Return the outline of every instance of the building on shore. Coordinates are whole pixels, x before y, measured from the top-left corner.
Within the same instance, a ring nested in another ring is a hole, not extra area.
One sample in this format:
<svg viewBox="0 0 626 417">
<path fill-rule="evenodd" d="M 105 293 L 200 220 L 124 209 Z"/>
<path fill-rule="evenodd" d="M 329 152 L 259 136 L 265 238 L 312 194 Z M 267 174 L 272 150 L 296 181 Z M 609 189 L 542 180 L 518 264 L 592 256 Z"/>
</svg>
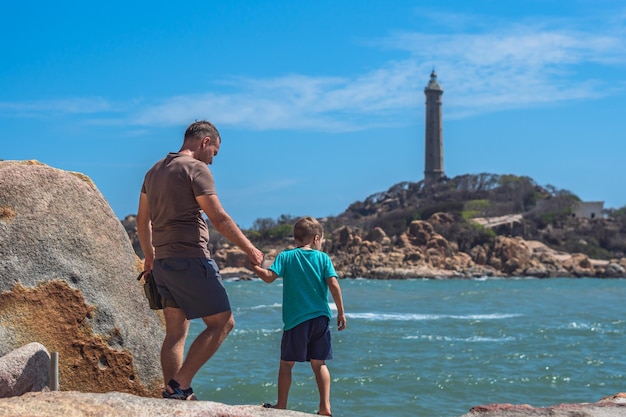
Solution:
<svg viewBox="0 0 626 417">
<path fill-rule="evenodd" d="M 604 207 L 604 201 L 599 201 L 587 202 L 579 201 L 573 208 L 572 213 L 572 217 L 592 219 L 599 218 L 603 217 Z"/>
</svg>

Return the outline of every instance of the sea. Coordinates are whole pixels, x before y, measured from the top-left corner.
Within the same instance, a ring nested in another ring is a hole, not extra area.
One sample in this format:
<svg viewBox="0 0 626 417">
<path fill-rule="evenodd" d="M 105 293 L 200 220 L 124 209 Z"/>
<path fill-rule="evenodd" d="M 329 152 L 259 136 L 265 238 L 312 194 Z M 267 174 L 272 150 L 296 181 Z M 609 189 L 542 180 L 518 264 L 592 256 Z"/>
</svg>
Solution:
<svg viewBox="0 0 626 417">
<path fill-rule="evenodd" d="M 340 332 L 332 328 L 333 359 L 326 362 L 331 374 L 331 401 L 333 416 L 438 417 L 458 417 L 468 413 L 473 406 L 497 403 L 526 404 L 539 407 L 564 403 L 595 402 L 606 396 L 626 391 L 626 279 L 564 278 L 540 279 L 527 278 L 489 279 L 412 279 L 392 280 L 340 279 L 347 318 L 347 328 Z M 200 399 L 235 405 L 245 405 L 275 402 L 282 326 L 281 314 L 282 280 L 267 284 L 259 280 L 243 281 L 225 281 L 237 325 L 219 350 L 195 377 L 193 387 Z M 319 396 L 309 363 L 297 363 L 294 369 L 288 409 L 316 414 Z M 202 321 L 193 320 L 188 341 L 203 328 Z"/>
</svg>

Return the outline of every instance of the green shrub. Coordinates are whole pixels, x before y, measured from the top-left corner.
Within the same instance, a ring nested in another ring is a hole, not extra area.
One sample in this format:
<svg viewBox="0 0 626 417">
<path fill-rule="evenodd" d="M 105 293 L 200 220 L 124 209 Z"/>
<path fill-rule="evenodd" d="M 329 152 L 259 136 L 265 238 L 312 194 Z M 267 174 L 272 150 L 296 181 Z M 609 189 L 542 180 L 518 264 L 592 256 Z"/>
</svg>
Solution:
<svg viewBox="0 0 626 417">
<path fill-rule="evenodd" d="M 293 226 L 289 224 L 282 224 L 270 229 L 266 231 L 267 238 L 273 240 L 282 239 L 291 235 L 293 230 Z"/>
</svg>

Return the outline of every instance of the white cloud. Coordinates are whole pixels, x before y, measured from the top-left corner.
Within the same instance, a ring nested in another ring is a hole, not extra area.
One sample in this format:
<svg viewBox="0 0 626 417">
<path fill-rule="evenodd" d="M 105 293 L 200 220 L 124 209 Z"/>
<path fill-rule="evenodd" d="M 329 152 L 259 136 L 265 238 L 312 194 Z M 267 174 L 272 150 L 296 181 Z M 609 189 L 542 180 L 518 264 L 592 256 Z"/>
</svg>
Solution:
<svg viewBox="0 0 626 417">
<path fill-rule="evenodd" d="M 233 94 L 214 93 L 201 96 L 174 97 L 143 111 L 139 120 L 183 123 L 192 114 L 203 112 L 220 124 L 230 124 L 251 129 L 296 129 L 303 128 L 335 131 L 364 129 L 375 126 L 390 126 L 406 124 L 413 120 L 405 117 L 423 102 L 422 91 L 428 80 L 430 70 L 434 64 L 446 93 L 446 105 L 449 117 L 466 117 L 473 114 L 573 100 L 591 99 L 622 92 L 623 80 L 605 80 L 588 70 L 588 66 L 623 67 L 626 62 L 626 44 L 620 32 L 584 31 L 567 27 L 561 29 L 550 27 L 556 22 L 535 22 L 531 24 L 500 25 L 491 31 L 481 28 L 481 33 L 430 34 L 417 32 L 397 33 L 375 43 L 379 46 L 408 52 L 407 59 L 390 62 L 373 71 L 350 78 L 336 78 L 289 75 L 280 78 L 238 80 L 238 91 Z M 479 21 L 467 18 L 468 23 Z"/>
<path fill-rule="evenodd" d="M 624 92 L 624 79 L 603 79 L 588 68 L 622 70 L 626 62 L 626 42 L 620 25 L 585 30 L 572 26 L 577 23 L 561 20 L 526 23 L 493 22 L 488 26 L 476 16 L 456 17 L 456 21 L 462 22 L 454 32 L 433 34 L 418 32 L 397 33 L 369 44 L 405 53 L 405 58 L 388 62 L 369 72 L 348 77 L 319 77 L 294 74 L 265 79 L 252 78 L 220 81 L 228 88 L 200 94 L 167 97 L 157 102 L 109 103 L 104 99 L 94 98 L 18 103 L 0 103 L 0 113 L 23 117 L 44 116 L 54 113 L 69 114 L 87 114 L 101 118 L 100 123 L 142 126 L 186 124 L 189 119 L 209 118 L 219 124 L 254 130 L 289 129 L 304 129 L 330 131 L 350 131 L 374 127 L 406 125 L 413 122 L 416 109 L 423 105 L 423 89 L 434 65 L 444 88 L 447 117 L 456 118 L 513 108 L 528 107 L 571 100 L 591 99 Z M 445 20 L 445 16 L 433 15 L 430 17 Z"/>
<path fill-rule="evenodd" d="M 570 30 L 546 30 L 539 26 L 517 26 L 488 33 L 451 35 L 434 35 L 418 33 L 397 34 L 382 41 L 381 45 L 410 52 L 415 61 L 424 61 L 435 55 L 437 73 L 443 76 L 443 87 L 447 92 L 446 107 L 450 110 L 449 117 L 463 117 L 473 114 L 571 100 L 592 99 L 611 94 L 623 92 L 623 80 L 605 80 L 588 69 L 591 65 L 597 68 L 605 66 L 623 67 L 626 62 L 626 45 L 618 34 L 586 33 Z"/>
</svg>

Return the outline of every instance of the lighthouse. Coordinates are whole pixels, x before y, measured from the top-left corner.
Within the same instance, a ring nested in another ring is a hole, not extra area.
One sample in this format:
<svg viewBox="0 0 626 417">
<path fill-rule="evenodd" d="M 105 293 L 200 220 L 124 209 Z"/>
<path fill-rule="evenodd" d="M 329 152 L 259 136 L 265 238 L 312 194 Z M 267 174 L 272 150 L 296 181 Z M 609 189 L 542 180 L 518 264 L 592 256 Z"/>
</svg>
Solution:
<svg viewBox="0 0 626 417">
<path fill-rule="evenodd" d="M 442 98 L 443 90 L 437 81 L 437 76 L 434 69 L 430 76 L 430 80 L 424 91 L 426 97 L 425 126 L 425 158 L 424 179 L 427 181 L 437 180 L 444 177 L 443 155 L 442 112 Z"/>
</svg>

